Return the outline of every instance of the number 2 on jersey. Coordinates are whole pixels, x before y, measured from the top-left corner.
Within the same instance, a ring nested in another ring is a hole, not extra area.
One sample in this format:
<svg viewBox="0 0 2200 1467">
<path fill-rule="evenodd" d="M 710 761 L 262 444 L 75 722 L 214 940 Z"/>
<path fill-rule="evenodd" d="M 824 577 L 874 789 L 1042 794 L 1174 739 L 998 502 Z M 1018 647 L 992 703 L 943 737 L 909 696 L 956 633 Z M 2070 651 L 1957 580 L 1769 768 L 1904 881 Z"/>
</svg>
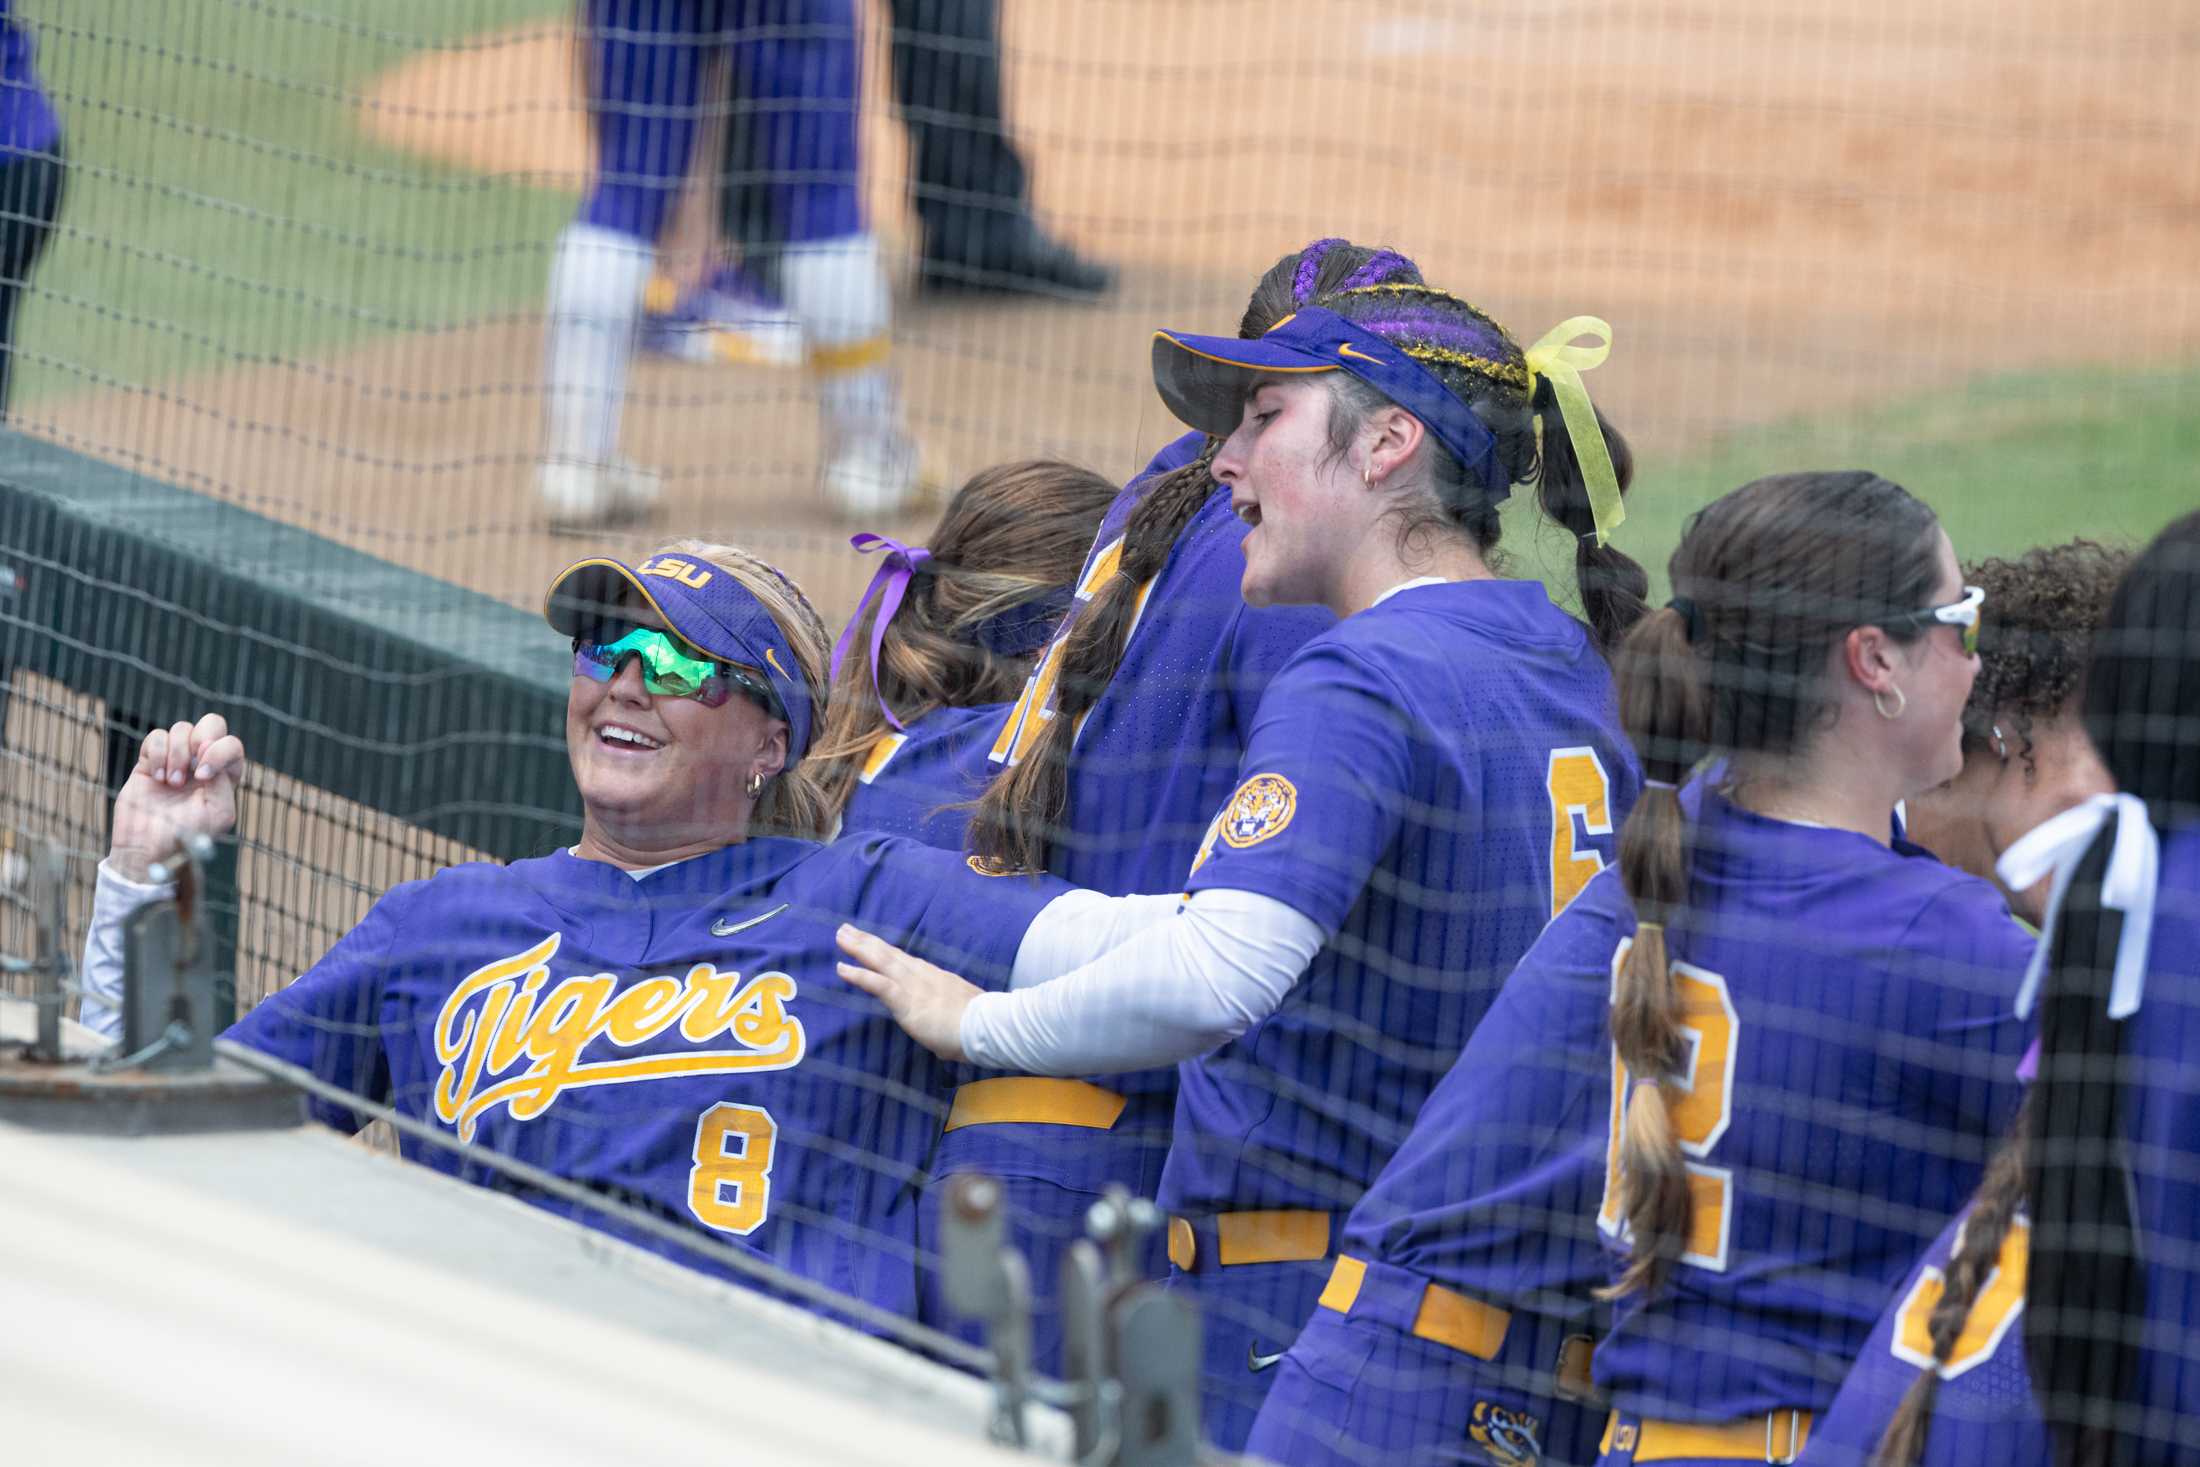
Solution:
<svg viewBox="0 0 2200 1467">
<path fill-rule="evenodd" d="M 767 1110 L 722 1101 L 699 1116 L 690 1181 L 689 1210 L 707 1227 L 739 1235 L 749 1234 L 766 1221 L 777 1126 Z"/>
<path fill-rule="evenodd" d="M 1674 962 L 1671 969 L 1685 1017 L 1680 1026 L 1687 1050 L 1686 1071 L 1665 1086 L 1672 1128 L 1684 1153 L 1692 1202 L 1690 1230 L 1680 1257 L 1683 1263 L 1719 1272 L 1727 1267 L 1733 1205 L 1732 1175 L 1729 1169 L 1709 1164 L 1707 1158 L 1729 1127 L 1732 1114 L 1734 1063 L 1742 1034 L 1725 977 L 1683 962 Z M 1621 1144 L 1630 1076 L 1615 1047 L 1612 1054 L 1612 1098 L 1604 1199 L 1597 1218 L 1600 1229 L 1610 1237 L 1623 1237 Z M 1621 942 L 1613 963 L 1614 980 L 1631 946 L 1631 939 Z"/>
<path fill-rule="evenodd" d="M 1590 747 L 1571 747 L 1550 751 L 1547 773 L 1547 791 L 1552 815 L 1551 870 L 1551 916 L 1556 917 L 1604 866 L 1598 851 L 1578 848 L 1575 818 L 1580 817 L 1582 834 L 1607 835 L 1612 833 L 1609 799 L 1609 779 L 1597 753 Z"/>
</svg>

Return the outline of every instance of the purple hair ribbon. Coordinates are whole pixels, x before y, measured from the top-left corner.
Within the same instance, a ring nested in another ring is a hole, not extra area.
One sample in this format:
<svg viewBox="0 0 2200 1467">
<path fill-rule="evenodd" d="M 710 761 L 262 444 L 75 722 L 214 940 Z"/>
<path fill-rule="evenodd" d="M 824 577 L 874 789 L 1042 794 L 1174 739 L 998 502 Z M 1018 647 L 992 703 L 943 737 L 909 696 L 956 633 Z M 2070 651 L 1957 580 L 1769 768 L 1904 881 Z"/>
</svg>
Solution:
<svg viewBox="0 0 2200 1467">
<path fill-rule="evenodd" d="M 852 536 L 849 544 L 861 554 L 882 550 L 887 553 L 835 644 L 831 665 L 832 682 L 837 686 L 844 658 L 868 609 L 876 597 L 878 609 L 872 622 L 869 645 L 871 682 L 882 712 L 894 730 L 907 732 L 879 690 L 879 658 L 885 629 L 903 602 L 909 582 L 918 568 L 933 557 L 927 547 L 906 545 L 885 535 L 865 532 Z"/>
<path fill-rule="evenodd" d="M 1611 532 L 1625 520 L 1625 510 L 1613 463 L 1580 373 L 1603 364 L 1611 348 L 1611 328 L 1603 319 L 1581 315 L 1561 322 L 1525 352 L 1531 404 L 1538 376 L 1550 380 L 1588 492 L 1597 547 L 1604 547 Z M 1581 335 L 1598 339 L 1595 346 L 1577 346 L 1570 344 Z"/>
</svg>

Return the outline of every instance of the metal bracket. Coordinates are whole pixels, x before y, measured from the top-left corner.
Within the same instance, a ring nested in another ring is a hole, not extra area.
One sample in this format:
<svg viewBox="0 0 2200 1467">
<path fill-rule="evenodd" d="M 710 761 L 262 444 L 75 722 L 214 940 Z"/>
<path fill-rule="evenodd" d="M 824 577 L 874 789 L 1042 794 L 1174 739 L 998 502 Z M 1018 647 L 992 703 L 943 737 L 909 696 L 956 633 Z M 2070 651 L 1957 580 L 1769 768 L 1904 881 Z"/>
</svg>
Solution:
<svg viewBox="0 0 2200 1467">
<path fill-rule="evenodd" d="M 1119 1411 L 1119 1467 L 1191 1467 L 1200 1452 L 1199 1397 L 1201 1326 L 1197 1312 L 1188 1301 L 1153 1284 L 1141 1284 L 1128 1292 L 1113 1311 L 1121 1400 Z"/>
<path fill-rule="evenodd" d="M 941 1260 L 945 1296 L 950 1308 L 983 1322 L 988 1344 L 995 1356 L 996 1407 L 989 1433 L 994 1441 L 1019 1447 L 1028 1445 L 1024 1407 L 1030 1396 L 1033 1373 L 1032 1294 L 1028 1265 L 1021 1254 L 1007 1245 L 1002 1188 L 996 1179 L 978 1173 L 951 1177 L 944 1197 Z"/>
<path fill-rule="evenodd" d="M 102 1062 L 101 1069 L 141 1068 L 152 1071 L 203 1071 L 212 1065 L 215 1018 L 214 943 L 203 900 L 204 867 L 214 854 L 213 842 L 202 834 L 187 838 L 175 856 L 151 868 L 154 883 L 175 882 L 174 898 L 145 905 L 124 921 L 123 1037 L 120 1057 Z"/>
<path fill-rule="evenodd" d="M 61 1019 L 67 993 L 73 989 L 73 966 L 66 947 L 66 866 L 61 850 L 54 843 L 8 828 L 0 829 L 0 902 L 26 910 L 32 925 L 32 945 L 29 957 L 0 954 L 0 975 L 30 975 L 36 1012 L 35 1035 L 27 1057 L 57 1064 L 61 1059 Z"/>
<path fill-rule="evenodd" d="M 1062 1283 L 1066 1379 L 1080 1389 L 1073 1407 L 1077 1460 L 1089 1467 L 1189 1467 L 1199 1452 L 1200 1325 L 1195 1309 L 1142 1276 L 1141 1263 L 1148 1241 L 1167 1221 L 1157 1205 L 1116 1185 L 1087 1211 L 1087 1239 L 1073 1245 L 1064 1263 Z"/>
</svg>

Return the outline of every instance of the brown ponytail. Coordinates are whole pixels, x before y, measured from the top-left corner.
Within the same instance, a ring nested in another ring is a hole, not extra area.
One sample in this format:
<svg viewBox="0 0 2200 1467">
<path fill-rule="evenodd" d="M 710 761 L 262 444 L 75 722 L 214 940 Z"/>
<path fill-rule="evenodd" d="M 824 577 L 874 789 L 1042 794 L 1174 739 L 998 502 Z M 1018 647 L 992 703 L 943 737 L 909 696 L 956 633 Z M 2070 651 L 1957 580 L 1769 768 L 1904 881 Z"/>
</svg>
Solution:
<svg viewBox="0 0 2200 1467">
<path fill-rule="evenodd" d="M 1094 593 L 1058 654 L 1061 660 L 1053 701 L 1053 715 L 1021 758 L 995 778 L 978 802 L 969 833 L 969 849 L 981 859 L 1010 870 L 1045 870 L 1067 813 L 1069 760 L 1077 723 L 1107 689 L 1121 663 L 1139 592 L 1164 566 L 1178 536 L 1217 489 L 1209 468 L 1218 443 L 1208 440 L 1193 463 L 1156 477 L 1126 521 L 1124 550 L 1117 575 Z M 1278 260 L 1257 283 L 1238 327 L 1241 338 L 1257 338 L 1304 304 L 1348 285 L 1421 279 L 1413 263 L 1389 249 L 1324 238 Z"/>
<path fill-rule="evenodd" d="M 1618 691 L 1622 721 L 1643 761 L 1647 785 L 1621 831 L 1618 854 L 1623 882 L 1638 917 L 1638 927 L 1617 978 L 1611 1016 L 1613 1042 L 1630 1084 L 1619 1147 L 1623 1213 L 1634 1246 L 1628 1265 L 1606 1297 L 1659 1289 L 1688 1232 L 1691 1196 L 1685 1162 L 1672 1130 L 1665 1078 L 1678 1072 L 1682 1062 L 1682 1003 L 1667 951 L 1665 924 L 1678 918 L 1686 903 L 1688 878 L 1686 826 L 1676 788 L 1707 748 L 1710 717 L 1704 663 L 1689 645 L 1687 619 L 1669 608 L 1643 618 L 1626 638 L 1620 656 Z"/>
<path fill-rule="evenodd" d="M 2016 1118 L 2010 1135 L 1991 1160 L 1962 1229 L 1960 1243 L 1947 1264 L 1943 1290 L 1930 1315 L 1928 1329 L 1934 1364 L 1922 1371 L 1905 1394 L 1871 1459 L 1870 1467 L 1912 1467 L 1920 1461 L 1929 1436 L 1940 1379 L 1940 1370 L 1950 1359 L 2023 1204 L 2026 1191 L 2027 1157 L 2026 1136 L 2032 1121 L 2030 1096 Z"/>
<path fill-rule="evenodd" d="M 1615 982 L 1610 1022 L 1613 1043 L 1630 1085 L 1619 1139 L 1620 1207 L 1628 1228 L 1630 1260 L 1603 1297 L 1656 1293 L 1684 1249 L 1693 1209 L 1687 1167 L 1672 1127 L 1668 1083 L 1682 1069 L 1684 1018 L 1667 935 L 1686 918 L 1691 839 L 1677 789 L 1708 756 L 1790 755 L 1819 730 L 1830 701 L 1823 671 L 1837 638 L 1876 613 L 1907 611 L 1923 604 L 1939 576 L 1937 524 L 1930 510 L 1898 486 L 1867 472 L 1790 474 L 1756 480 L 1714 502 L 1692 519 L 1668 566 L 1675 602 L 1636 621 L 1615 657 L 1620 716 L 1642 763 L 1647 785 L 1619 833 L 1619 872 L 1639 925 Z M 1545 451 L 1566 440 L 1563 426 L 1546 435 Z"/>
<path fill-rule="evenodd" d="M 906 725 L 941 707 L 971 707 L 1010 700 L 1021 687 L 1044 629 L 1028 645 L 990 646 L 988 628 L 1066 590 L 1074 582 L 1093 536 L 1115 494 L 1115 486 L 1088 470 L 1055 460 L 1009 462 L 980 471 L 952 499 L 926 542 L 932 558 L 922 563 L 881 639 L 875 678 L 869 636 L 880 607 L 874 599 L 858 609 L 856 629 L 835 681 L 831 701 L 807 767 L 835 819 L 843 813 L 872 747 L 887 728 L 886 706 Z"/>
</svg>

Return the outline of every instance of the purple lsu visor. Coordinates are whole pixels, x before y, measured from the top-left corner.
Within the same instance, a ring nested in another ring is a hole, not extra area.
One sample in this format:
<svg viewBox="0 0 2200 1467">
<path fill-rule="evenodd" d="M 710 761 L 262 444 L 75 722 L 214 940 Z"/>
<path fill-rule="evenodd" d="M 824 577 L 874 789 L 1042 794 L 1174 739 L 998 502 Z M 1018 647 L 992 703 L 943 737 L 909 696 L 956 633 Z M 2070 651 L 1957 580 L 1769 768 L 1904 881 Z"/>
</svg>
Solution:
<svg viewBox="0 0 2200 1467">
<path fill-rule="evenodd" d="M 1470 408 L 1420 365 L 1393 344 L 1326 309 L 1310 306 L 1286 317 L 1258 339 L 1203 336 L 1165 330 L 1156 331 L 1151 355 L 1157 390 L 1174 415 L 1190 427 L 1226 440 L 1242 422 L 1244 403 L 1258 381 L 1266 377 L 1343 370 L 1361 379 L 1417 418 L 1497 501 L 1508 497 L 1512 482 L 1498 462 L 1496 438 Z"/>
<path fill-rule="evenodd" d="M 763 675 L 778 698 L 789 729 L 789 768 L 806 754 L 812 731 L 812 711 L 808 688 L 786 638 L 765 606 L 731 574 L 702 558 L 659 553 L 633 568 L 610 558 L 590 558 L 573 563 L 554 578 L 546 597 L 544 616 L 557 631 L 571 637 L 592 637 L 601 623 L 633 616 L 623 591 L 635 591 L 672 633 L 707 657 L 748 667 Z"/>
</svg>

